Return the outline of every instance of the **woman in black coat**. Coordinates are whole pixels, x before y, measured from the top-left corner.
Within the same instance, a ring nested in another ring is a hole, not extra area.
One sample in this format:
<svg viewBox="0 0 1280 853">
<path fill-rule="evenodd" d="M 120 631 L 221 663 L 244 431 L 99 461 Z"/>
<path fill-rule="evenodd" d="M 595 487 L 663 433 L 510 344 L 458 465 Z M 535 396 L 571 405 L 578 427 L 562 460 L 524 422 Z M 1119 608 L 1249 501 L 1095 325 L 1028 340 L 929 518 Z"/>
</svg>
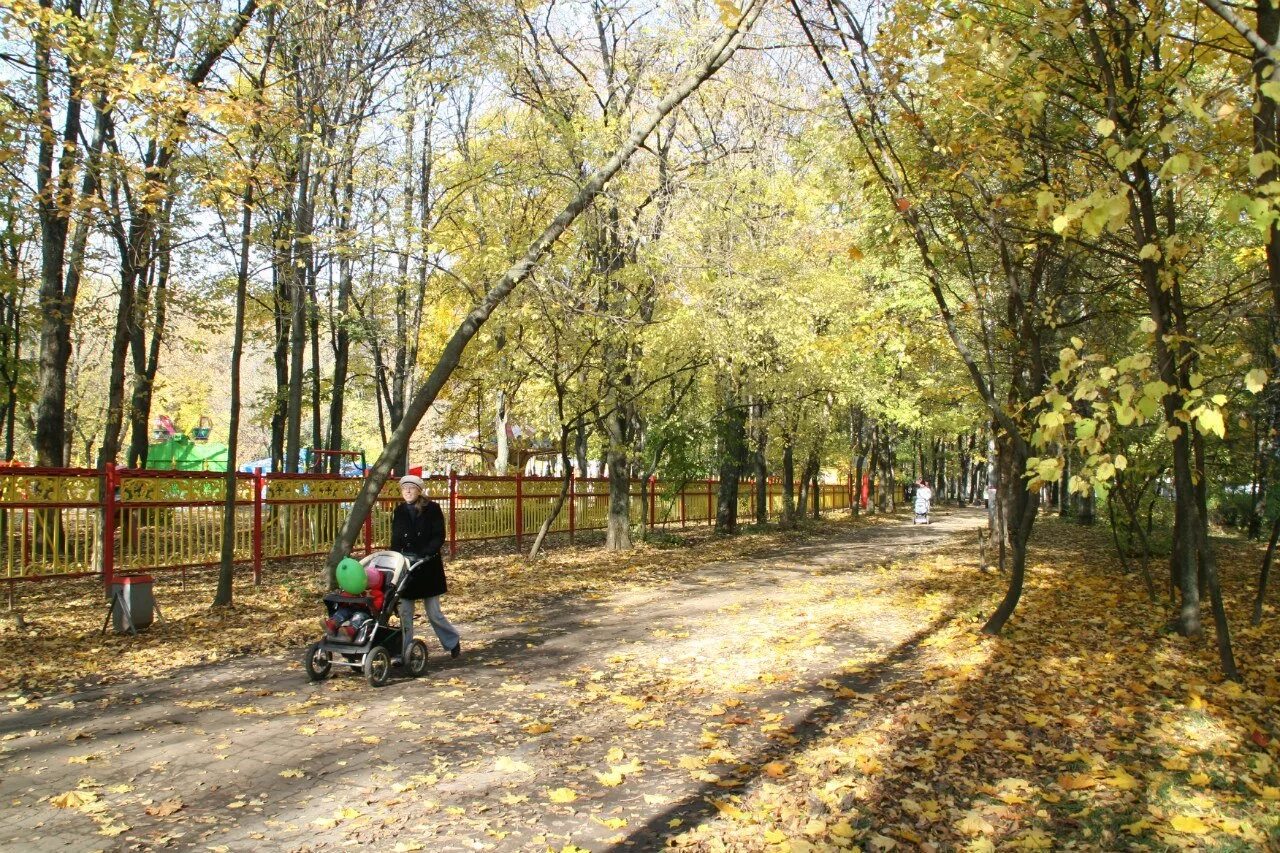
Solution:
<svg viewBox="0 0 1280 853">
<path fill-rule="evenodd" d="M 421 477 L 406 475 L 399 480 L 404 502 L 397 506 L 393 514 L 390 548 L 403 554 L 412 563 L 424 560 L 411 574 L 402 590 L 399 614 L 404 634 L 404 654 L 413 638 L 413 618 L 416 600 L 423 600 L 427 616 L 437 637 L 446 651 L 456 659 L 461 653 L 460 634 L 444 615 L 440 606 L 440 596 L 448 591 L 441 552 L 445 539 L 444 517 L 439 505 L 425 496 Z"/>
</svg>

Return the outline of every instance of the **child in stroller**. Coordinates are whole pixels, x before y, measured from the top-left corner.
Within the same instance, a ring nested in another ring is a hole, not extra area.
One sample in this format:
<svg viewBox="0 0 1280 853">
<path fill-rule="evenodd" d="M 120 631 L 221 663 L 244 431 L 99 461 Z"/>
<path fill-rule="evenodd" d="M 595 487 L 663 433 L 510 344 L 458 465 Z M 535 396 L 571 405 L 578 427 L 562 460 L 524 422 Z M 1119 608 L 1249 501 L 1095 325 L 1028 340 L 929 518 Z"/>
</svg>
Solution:
<svg viewBox="0 0 1280 853">
<path fill-rule="evenodd" d="M 390 616 L 397 611 L 400 595 L 412 567 L 404 556 L 396 552 L 382 551 L 372 553 L 359 562 L 347 557 L 340 563 L 338 577 L 343 590 L 324 595 L 327 636 L 308 647 L 304 659 L 305 669 L 312 681 L 326 678 L 334 665 L 362 670 L 372 686 L 382 686 L 389 680 L 391 665 L 402 663 L 409 676 L 420 677 L 426 670 L 428 654 L 426 644 L 416 638 L 403 653 L 403 633 L 400 626 L 390 624 Z M 379 596 L 357 594 L 372 590 L 375 582 Z M 372 583 L 368 580 L 374 573 L 379 578 Z M 335 634 L 331 626 L 339 629 Z"/>
<path fill-rule="evenodd" d="M 354 642 L 356 638 L 384 607 L 384 576 L 382 571 L 373 566 L 366 567 L 349 557 L 341 561 L 336 571 L 340 591 L 334 594 L 339 598 L 332 603 L 331 613 L 323 620 L 327 634 L 336 639 Z M 326 603 L 330 603 L 327 596 Z"/>
</svg>

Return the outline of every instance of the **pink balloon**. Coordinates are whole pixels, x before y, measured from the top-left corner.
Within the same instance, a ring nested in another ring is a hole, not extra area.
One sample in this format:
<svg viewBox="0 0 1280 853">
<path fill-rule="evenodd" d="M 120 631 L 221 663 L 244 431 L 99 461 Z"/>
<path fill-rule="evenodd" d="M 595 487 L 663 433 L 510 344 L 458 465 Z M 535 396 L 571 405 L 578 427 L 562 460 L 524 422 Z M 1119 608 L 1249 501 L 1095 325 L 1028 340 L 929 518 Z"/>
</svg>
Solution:
<svg viewBox="0 0 1280 853">
<path fill-rule="evenodd" d="M 371 566 L 366 568 L 366 575 L 369 589 L 381 589 L 383 584 L 383 576 L 380 570 Z"/>
</svg>

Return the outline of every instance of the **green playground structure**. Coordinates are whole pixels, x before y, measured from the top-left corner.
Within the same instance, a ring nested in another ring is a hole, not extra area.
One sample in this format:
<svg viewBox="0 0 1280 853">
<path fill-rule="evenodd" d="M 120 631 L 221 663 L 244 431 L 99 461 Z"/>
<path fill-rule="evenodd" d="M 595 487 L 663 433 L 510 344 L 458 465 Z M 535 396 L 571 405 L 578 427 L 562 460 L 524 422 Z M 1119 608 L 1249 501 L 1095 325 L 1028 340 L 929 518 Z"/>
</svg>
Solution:
<svg viewBox="0 0 1280 853">
<path fill-rule="evenodd" d="M 228 449 L 227 445 L 208 442 L 197 443 L 179 432 L 163 442 L 151 445 L 147 454 L 146 469 L 153 470 L 203 471 L 226 472 L 228 457 Z"/>
</svg>

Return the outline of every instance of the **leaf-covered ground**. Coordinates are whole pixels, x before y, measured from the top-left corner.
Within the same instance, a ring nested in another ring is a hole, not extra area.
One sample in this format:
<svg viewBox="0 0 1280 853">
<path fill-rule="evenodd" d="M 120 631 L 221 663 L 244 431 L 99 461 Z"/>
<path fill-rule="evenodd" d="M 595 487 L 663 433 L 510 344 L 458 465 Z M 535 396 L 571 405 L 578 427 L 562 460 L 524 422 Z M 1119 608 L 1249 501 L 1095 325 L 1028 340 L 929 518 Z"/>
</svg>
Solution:
<svg viewBox="0 0 1280 853">
<path fill-rule="evenodd" d="M 107 607 L 101 584 L 90 580 L 19 584 L 14 603 L 22 628 L 11 614 L 0 613 L 0 638 L 6 645 L 0 665 L 0 691 L 7 691 L 9 701 L 156 675 L 248 654 L 267 654 L 318 639 L 322 558 L 268 563 L 260 585 L 253 586 L 248 568 L 237 567 L 234 609 L 211 611 L 217 579 L 213 570 L 156 573 L 153 593 L 162 617 L 138 637 L 102 633 Z M 579 535 L 579 542 L 592 547 L 569 548 L 557 541 L 537 563 L 529 564 L 504 544 L 468 543 L 458 558 L 449 560 L 447 572 L 451 590 L 446 609 L 452 620 L 465 623 L 487 613 L 509 613 L 552 597 L 614 588 L 620 584 L 657 584 L 706 564 L 763 552 L 800 539 L 824 539 L 848 527 L 881 524 L 882 517 L 866 516 L 853 521 L 819 521 L 804 530 L 786 533 L 756 528 L 730 539 L 713 537 L 705 527 L 652 535 L 649 542 L 626 554 L 605 553 L 591 534 Z"/>
<path fill-rule="evenodd" d="M 1263 849 L 1280 843 L 1277 616 L 1273 605 L 1261 629 L 1235 631 L 1244 684 L 1222 682 L 1211 641 L 1191 642 L 1165 632 L 1167 605 L 1150 606 L 1137 579 L 1121 575 L 1102 532 L 1043 520 L 1022 604 L 1005 637 L 985 638 L 977 629 L 1003 591 L 1003 577 L 978 566 L 971 511 L 943 516 L 937 525 L 831 523 L 797 536 L 764 535 L 607 557 L 597 552 L 561 553 L 536 568 L 501 556 L 453 563 L 448 611 L 464 630 L 464 659 L 443 663 L 433 647 L 430 679 L 373 690 L 350 674 L 310 686 L 289 659 L 253 657 L 173 669 L 248 648 L 270 654 L 315 636 L 314 594 L 304 582 L 291 589 L 274 579 L 256 595 L 264 606 L 213 618 L 191 608 L 145 639 L 84 638 L 101 624 L 44 632 L 32 645 L 83 644 L 94 678 L 120 682 L 67 696 L 12 690 L 0 719 L 1 798 L 12 816 L 0 829 L 0 847 L 21 840 L 78 847 L 254 849 L 263 842 L 297 851 L 361 842 L 383 849 L 597 850 L 675 846 L 694 850 L 921 849 Z M 1257 548 L 1223 543 L 1220 556 L 1234 614 L 1246 614 Z M 66 677 L 66 666 L 28 659 L 28 665 Z M 151 666 L 168 677 L 137 681 Z"/>
</svg>

